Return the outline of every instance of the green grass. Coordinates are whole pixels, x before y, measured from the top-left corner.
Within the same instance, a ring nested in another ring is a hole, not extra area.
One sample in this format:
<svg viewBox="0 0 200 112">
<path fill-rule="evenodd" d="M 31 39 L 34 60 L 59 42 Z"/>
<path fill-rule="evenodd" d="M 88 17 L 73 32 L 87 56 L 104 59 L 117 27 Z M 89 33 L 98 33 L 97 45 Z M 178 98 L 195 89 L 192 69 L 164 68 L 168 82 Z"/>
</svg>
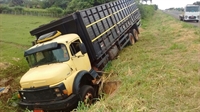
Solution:
<svg viewBox="0 0 200 112">
<path fill-rule="evenodd" d="M 29 31 L 43 24 L 49 23 L 51 21 L 56 19 L 57 18 L 44 17 L 30 16 L 14 15 L 10 15 L 0 14 L 0 41 L 1 41 L 18 44 L 21 45 L 31 45 L 31 40 L 32 42 L 35 38 L 30 35 Z"/>
<path fill-rule="evenodd" d="M 199 58 L 200 38 L 200 29 L 191 25 L 179 21 L 159 11 L 152 17 L 142 21 L 142 26 L 140 29 L 141 32 L 139 41 L 135 45 L 124 48 L 120 53 L 117 59 L 112 61 L 105 71 L 112 72 L 119 74 L 111 77 L 109 80 L 120 80 L 121 84 L 116 92 L 111 95 L 105 97 L 93 105 L 89 109 L 80 104 L 77 112 L 132 112 L 136 111 L 159 112 L 200 112 L 200 89 L 199 85 L 200 75 L 200 62 Z M 7 74 L 8 70 L 2 73 L 2 77 L 13 76 L 16 78 L 11 85 L 18 85 L 13 88 L 15 90 L 19 89 L 18 82 L 20 77 L 26 69 L 17 70 L 20 68 L 26 68 L 25 61 L 23 58 L 23 52 L 30 44 L 30 43 L 34 38 L 29 35 L 29 30 L 38 26 L 42 23 L 48 23 L 52 18 L 26 16 L 22 16 L 0 15 L 1 18 L 8 18 L 2 20 L 6 21 L 0 23 L 0 34 L 7 38 L 0 37 L 1 42 L 0 47 L 1 51 L 0 62 L 5 62 L 14 63 L 14 65 L 19 65 L 19 67 L 15 66 L 11 73 Z M 7 101 L 0 101 L 0 107 L 3 112 L 10 112 L 17 111 L 18 108 L 8 105 Z M 14 59 L 19 57 L 20 61 Z M 8 20 L 10 19 L 15 19 L 12 21 Z M 12 29 L 13 34 L 8 31 L 11 31 Z M 13 30 L 14 29 L 21 29 L 19 30 Z M 17 73 L 18 75 L 12 75 Z M 15 99 L 15 96 L 11 97 Z M 19 25 L 20 23 L 24 25 Z"/>
<path fill-rule="evenodd" d="M 200 62 L 199 57 L 200 49 L 200 34 L 200 28 L 179 21 L 158 11 L 153 17 L 143 21 L 141 29 L 140 39 L 135 45 L 127 47 L 122 51 L 121 51 L 117 60 L 112 61 L 110 65 L 107 70 L 119 74 L 109 79 L 111 80 L 119 80 L 122 82 L 120 87 L 114 94 L 99 102 L 94 105 L 89 109 L 87 111 L 91 112 L 95 111 L 102 112 L 106 111 L 117 112 L 131 112 L 136 111 L 159 112 L 200 112 L 200 89 L 199 85 L 200 75 Z"/>
<path fill-rule="evenodd" d="M 0 112 L 14 112 L 14 111 L 18 112 L 19 110 L 18 108 L 11 106 L 14 102 L 16 99 L 16 94 L 15 92 L 20 89 L 19 84 L 20 77 L 28 70 L 28 65 L 25 60 L 23 56 L 24 55 L 24 51 L 31 46 L 31 42 L 36 38 L 32 36 L 31 36 L 29 32 L 31 30 L 37 27 L 42 24 L 45 24 L 51 21 L 57 19 L 55 18 L 44 17 L 28 16 L 12 15 L 0 14 L 0 79 L 11 77 L 13 78 L 11 85 L 12 92 L 9 94 L 3 97 L 1 97 L 0 104 Z"/>
</svg>

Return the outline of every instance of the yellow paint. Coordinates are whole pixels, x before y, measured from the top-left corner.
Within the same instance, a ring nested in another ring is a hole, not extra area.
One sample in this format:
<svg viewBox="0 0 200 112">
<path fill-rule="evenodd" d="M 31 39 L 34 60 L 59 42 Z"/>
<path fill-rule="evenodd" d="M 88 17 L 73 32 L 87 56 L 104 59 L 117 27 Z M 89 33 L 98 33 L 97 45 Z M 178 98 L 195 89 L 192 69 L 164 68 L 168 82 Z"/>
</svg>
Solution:
<svg viewBox="0 0 200 112">
<path fill-rule="evenodd" d="M 65 34 L 67 35 L 62 35 L 55 38 L 51 40 L 45 42 L 41 44 L 38 44 L 29 49 L 31 49 L 35 47 L 42 46 L 42 45 L 54 42 L 60 43 L 65 45 L 69 53 L 70 58 L 68 61 L 61 63 L 55 63 L 46 65 L 42 65 L 37 67 L 31 68 L 27 71 L 25 75 L 23 75 L 20 81 L 21 87 L 21 89 L 25 88 L 36 87 L 48 86 L 52 87 L 62 83 L 64 83 L 65 86 L 67 90 L 67 94 L 69 95 L 72 94 L 73 88 L 74 79 L 79 71 L 81 70 L 85 70 L 89 71 L 91 68 L 90 61 L 87 53 L 83 55 L 81 52 L 79 52 L 75 55 L 77 56 L 72 56 L 70 52 L 70 44 L 78 39 L 82 42 L 80 38 L 77 34 Z"/>
<path fill-rule="evenodd" d="M 20 81 L 21 87 L 24 88 L 38 87 L 45 86 L 57 83 L 63 80 L 69 75 L 71 74 L 70 68 L 66 62 L 64 63 L 55 63 L 47 65 L 42 65 L 37 67 L 31 68 L 30 68 L 28 72 L 25 73 L 25 75 L 23 75 Z"/>
<path fill-rule="evenodd" d="M 62 81 L 58 83 L 51 85 L 49 86 L 52 87 L 58 85 L 62 83 L 64 83 L 65 86 L 68 93 L 67 92 L 68 95 L 72 94 L 73 90 L 73 86 L 74 80 L 78 73 L 79 72 L 81 71 L 76 71 L 72 73 L 66 78 Z"/>
<path fill-rule="evenodd" d="M 58 30 L 56 34 L 52 36 L 41 40 L 37 40 L 37 43 L 41 43 L 46 41 L 51 40 L 59 36 L 60 34 L 61 36 L 61 32 L 59 31 Z"/>
</svg>

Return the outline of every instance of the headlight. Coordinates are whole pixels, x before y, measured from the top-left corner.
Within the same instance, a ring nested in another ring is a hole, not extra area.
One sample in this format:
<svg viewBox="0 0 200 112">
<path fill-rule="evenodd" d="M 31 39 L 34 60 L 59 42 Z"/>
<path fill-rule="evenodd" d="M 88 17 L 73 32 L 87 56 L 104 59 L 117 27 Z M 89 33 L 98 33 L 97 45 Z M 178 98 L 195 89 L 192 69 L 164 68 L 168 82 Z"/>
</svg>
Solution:
<svg viewBox="0 0 200 112">
<path fill-rule="evenodd" d="M 54 90 L 56 93 L 60 92 L 59 88 L 55 88 Z"/>
<path fill-rule="evenodd" d="M 186 20 L 188 17 L 189 16 L 185 16 Z"/>
<path fill-rule="evenodd" d="M 57 93 L 56 95 L 57 97 L 61 97 L 63 95 L 61 93 Z"/>
<path fill-rule="evenodd" d="M 54 88 L 54 91 L 57 97 L 61 97 L 63 95 L 68 95 L 68 92 L 66 88 L 62 90 L 63 89 L 58 88 Z"/>
</svg>

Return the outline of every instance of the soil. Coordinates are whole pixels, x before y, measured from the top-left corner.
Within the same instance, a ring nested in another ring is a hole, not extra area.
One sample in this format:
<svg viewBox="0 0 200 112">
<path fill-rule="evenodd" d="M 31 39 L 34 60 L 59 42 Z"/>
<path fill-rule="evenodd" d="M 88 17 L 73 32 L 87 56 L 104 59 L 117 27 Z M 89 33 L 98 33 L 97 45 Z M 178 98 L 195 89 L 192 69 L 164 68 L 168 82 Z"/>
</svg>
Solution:
<svg viewBox="0 0 200 112">
<path fill-rule="evenodd" d="M 4 70 L 8 68 L 10 65 L 11 67 L 11 64 L 7 62 L 0 62 L 0 70 Z"/>
</svg>

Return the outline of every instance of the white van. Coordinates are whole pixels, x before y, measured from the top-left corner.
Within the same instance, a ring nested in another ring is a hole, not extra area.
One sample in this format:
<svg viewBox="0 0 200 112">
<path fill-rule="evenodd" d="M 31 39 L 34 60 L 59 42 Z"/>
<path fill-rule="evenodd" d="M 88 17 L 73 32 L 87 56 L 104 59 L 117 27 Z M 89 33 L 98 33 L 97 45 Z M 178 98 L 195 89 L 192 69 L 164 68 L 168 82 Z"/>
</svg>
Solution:
<svg viewBox="0 0 200 112">
<path fill-rule="evenodd" d="M 180 20 L 183 21 L 194 21 L 199 22 L 200 18 L 200 6 L 198 5 L 186 5 L 186 8 L 185 6 L 183 14 L 179 16 Z"/>
</svg>

